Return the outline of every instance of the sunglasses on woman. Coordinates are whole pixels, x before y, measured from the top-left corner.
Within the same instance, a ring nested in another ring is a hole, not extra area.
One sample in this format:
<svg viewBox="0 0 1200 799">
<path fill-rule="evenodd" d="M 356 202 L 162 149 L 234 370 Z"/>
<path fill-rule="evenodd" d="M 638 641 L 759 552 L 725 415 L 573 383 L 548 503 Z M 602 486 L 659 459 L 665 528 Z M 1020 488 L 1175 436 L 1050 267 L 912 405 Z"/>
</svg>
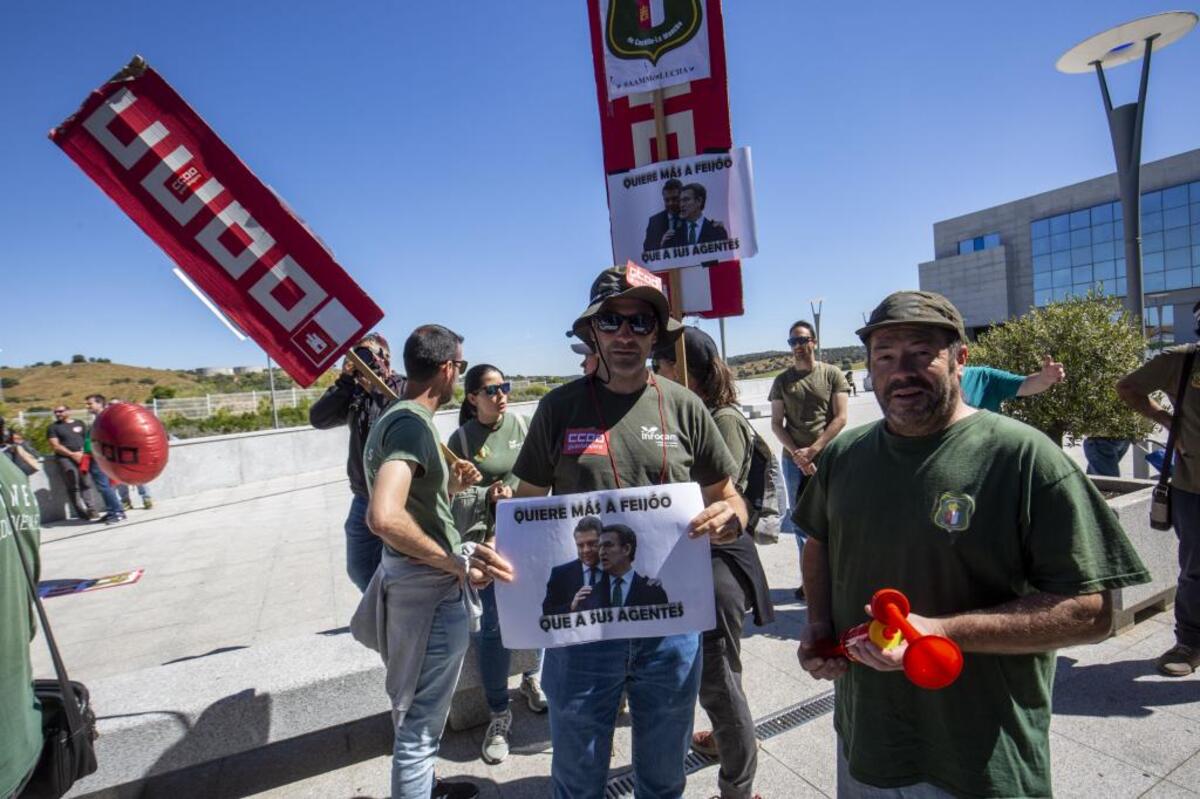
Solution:
<svg viewBox="0 0 1200 799">
<path fill-rule="evenodd" d="M 657 316 L 653 313 L 647 312 L 641 312 L 630 315 L 626 315 L 614 312 L 602 312 L 595 315 L 596 326 L 602 332 L 610 334 L 618 332 L 621 327 L 622 323 L 628 323 L 632 333 L 639 336 L 649 335 L 656 329 L 658 322 Z"/>
<path fill-rule="evenodd" d="M 481 387 L 476 393 L 482 393 L 491 398 L 501 393 L 507 395 L 511 394 L 511 390 L 512 386 L 511 382 L 506 381 L 498 384 L 493 384 Z"/>
</svg>

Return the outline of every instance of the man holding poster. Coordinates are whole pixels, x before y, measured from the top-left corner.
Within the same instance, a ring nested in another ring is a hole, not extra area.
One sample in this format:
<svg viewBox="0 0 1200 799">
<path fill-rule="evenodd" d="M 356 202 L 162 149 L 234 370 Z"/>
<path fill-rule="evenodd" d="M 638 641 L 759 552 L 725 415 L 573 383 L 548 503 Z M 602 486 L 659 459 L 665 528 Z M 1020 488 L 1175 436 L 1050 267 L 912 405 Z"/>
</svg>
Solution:
<svg viewBox="0 0 1200 799">
<path fill-rule="evenodd" d="M 654 343 L 676 340 L 683 327 L 669 316 L 669 305 L 653 276 L 636 266 L 607 268 L 592 284 L 589 305 L 573 324 L 573 332 L 596 349 L 600 364 L 595 374 L 559 387 L 542 399 L 513 472 L 521 481 L 517 497 L 563 496 L 583 492 L 689 482 L 699 483 L 704 509 L 687 525 L 690 537 L 709 535 L 714 544 L 736 539 L 746 523 L 746 509 L 729 476 L 738 470 L 706 408 L 692 392 L 670 381 L 658 381 L 645 365 Z M 639 797 L 679 797 L 685 788 L 684 759 L 688 748 L 700 677 L 700 637 L 698 631 L 659 637 L 611 639 L 547 649 L 542 680 L 550 705 L 553 795 L 561 799 L 599 799 L 604 793 L 618 704 L 623 691 L 627 691 L 633 722 L 635 790 Z M 685 604 L 699 597 L 670 597 Z"/>
</svg>

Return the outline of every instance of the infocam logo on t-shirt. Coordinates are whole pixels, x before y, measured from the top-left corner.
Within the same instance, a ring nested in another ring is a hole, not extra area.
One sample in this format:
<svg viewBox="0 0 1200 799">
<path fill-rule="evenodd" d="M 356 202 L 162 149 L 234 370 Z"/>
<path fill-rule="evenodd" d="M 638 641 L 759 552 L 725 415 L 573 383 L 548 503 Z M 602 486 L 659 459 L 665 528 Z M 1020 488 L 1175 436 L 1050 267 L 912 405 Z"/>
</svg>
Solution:
<svg viewBox="0 0 1200 799">
<path fill-rule="evenodd" d="M 641 428 L 641 438 L 645 441 L 653 441 L 659 443 L 663 443 L 668 447 L 677 447 L 679 440 L 677 435 L 672 433 L 662 433 L 657 426 L 645 426 L 644 424 Z"/>
<path fill-rule="evenodd" d="M 563 449 L 563 454 L 568 456 L 595 455 L 607 456 L 609 452 L 607 441 L 602 430 L 595 428 L 569 428 L 564 432 Z"/>
</svg>

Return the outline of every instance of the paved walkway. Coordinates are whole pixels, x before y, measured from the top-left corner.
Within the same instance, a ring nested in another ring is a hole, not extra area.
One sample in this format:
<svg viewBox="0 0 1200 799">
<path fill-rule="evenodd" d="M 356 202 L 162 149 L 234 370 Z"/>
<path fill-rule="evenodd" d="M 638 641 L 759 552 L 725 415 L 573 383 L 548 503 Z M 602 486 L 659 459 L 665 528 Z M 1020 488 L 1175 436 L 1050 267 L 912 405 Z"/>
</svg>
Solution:
<svg viewBox="0 0 1200 799">
<path fill-rule="evenodd" d="M 111 527 L 63 524 L 47 528 L 43 540 L 44 579 L 99 577 L 143 566 L 147 571 L 139 584 L 51 599 L 46 603 L 74 678 L 86 680 L 280 638 L 310 635 L 345 626 L 358 597 L 344 573 L 342 520 L 350 497 L 341 472 L 332 471 L 275 480 L 164 503 L 151 511 L 134 511 L 127 523 Z M 1174 681 L 1155 675 L 1150 661 L 1172 643 L 1169 614 L 1162 614 L 1103 644 L 1061 651 L 1052 734 L 1056 794 L 1063 797 L 1175 797 L 1200 795 L 1200 677 Z M 745 679 L 753 713 L 759 719 L 829 690 L 800 671 L 794 652 L 805 609 L 790 597 L 798 576 L 796 548 L 789 538 L 761 550 L 778 606 L 778 620 L 768 628 L 749 627 L 744 643 Z M 505 763 L 489 768 L 477 758 L 483 728 L 445 737 L 439 774 L 471 777 L 484 787 L 483 797 L 546 797 L 550 757 L 546 720 L 514 702 L 513 754 Z M 832 796 L 834 792 L 834 742 L 829 714 L 763 742 L 758 789 L 766 797 Z M 382 750 L 379 756 L 346 766 L 336 752 L 315 754 L 306 779 L 281 774 L 264 797 L 386 797 L 390 762 Z M 686 797 L 704 797 L 716 793 L 716 769 L 709 766 L 690 777 Z M 630 732 L 626 721 L 617 732 L 613 768 L 629 765 Z M 237 785 L 197 785 L 195 796 L 245 796 L 249 791 Z M 878 416 L 872 397 L 852 398 L 852 424 Z M 49 673 L 48 657 L 35 645 L 38 673 Z M 707 723 L 697 710 L 697 725 Z"/>
</svg>

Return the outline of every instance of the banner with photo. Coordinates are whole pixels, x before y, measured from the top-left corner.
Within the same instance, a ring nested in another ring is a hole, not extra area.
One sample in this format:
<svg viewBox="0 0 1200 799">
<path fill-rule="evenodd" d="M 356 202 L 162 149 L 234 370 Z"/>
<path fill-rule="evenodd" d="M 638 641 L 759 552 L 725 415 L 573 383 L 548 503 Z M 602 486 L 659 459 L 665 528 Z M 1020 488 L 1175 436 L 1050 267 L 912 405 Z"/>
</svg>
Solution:
<svg viewBox="0 0 1200 799">
<path fill-rule="evenodd" d="M 495 583 L 502 641 L 508 649 L 556 647 L 607 639 L 654 637 L 711 629 L 716 623 L 708 537 L 688 538 L 686 531 L 689 522 L 704 509 L 699 485 L 685 483 L 506 501 L 497 504 L 496 547 L 514 566 L 516 578 L 512 583 Z"/>
<path fill-rule="evenodd" d="M 616 263 L 632 260 L 653 271 L 751 257 L 757 250 L 754 216 L 752 171 L 749 148 L 739 148 L 723 154 L 709 154 L 663 162 L 608 177 L 611 231 Z"/>
<path fill-rule="evenodd" d="M 707 78 L 711 75 L 707 21 L 702 0 L 599 0 L 600 25 L 604 33 L 604 66 L 608 99 L 612 100 L 639 92 L 645 92 Z"/>
</svg>

